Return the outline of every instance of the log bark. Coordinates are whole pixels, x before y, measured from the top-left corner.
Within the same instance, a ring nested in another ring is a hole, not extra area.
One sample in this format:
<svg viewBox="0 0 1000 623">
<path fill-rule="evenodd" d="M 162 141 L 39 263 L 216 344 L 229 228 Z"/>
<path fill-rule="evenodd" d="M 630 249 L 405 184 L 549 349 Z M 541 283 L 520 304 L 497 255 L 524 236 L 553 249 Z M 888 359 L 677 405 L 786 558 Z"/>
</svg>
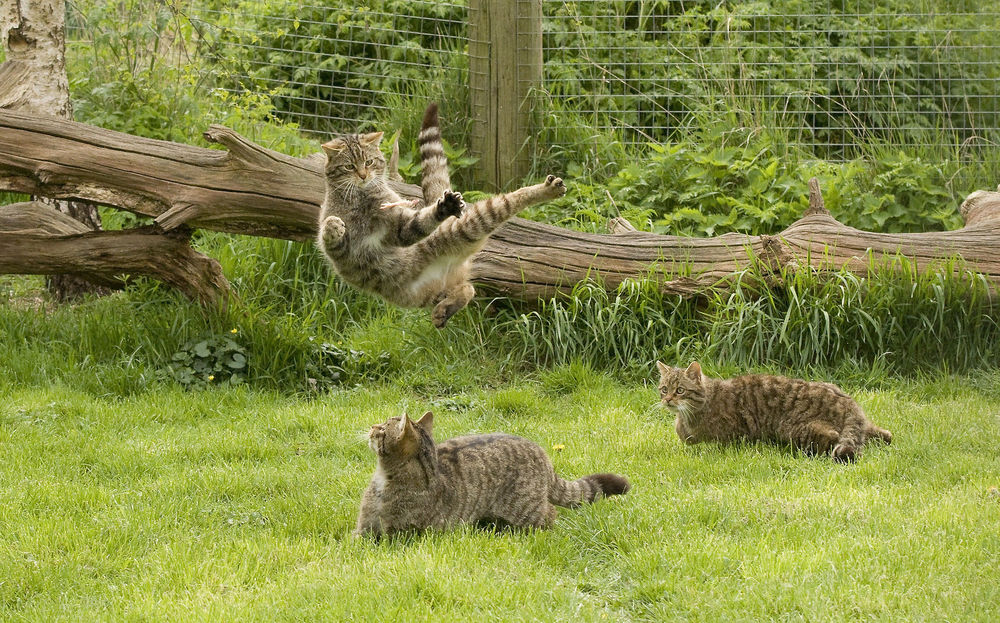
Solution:
<svg viewBox="0 0 1000 623">
<path fill-rule="evenodd" d="M 150 140 L 70 122 L 0 111 L 0 189 L 108 204 L 151 217 L 165 230 L 185 226 L 295 240 L 312 240 L 323 195 L 322 156 L 294 158 L 255 145 L 224 127 L 212 126 L 205 137 L 228 148 L 224 151 Z M 735 273 L 756 264 L 777 271 L 784 267 L 809 266 L 833 269 L 844 267 L 866 275 L 871 259 L 906 257 L 920 270 L 936 270 L 942 260 L 961 257 L 968 268 L 986 275 L 1000 285 L 1000 192 L 976 192 L 968 198 L 962 209 L 967 225 L 955 231 L 908 234 L 883 234 L 856 230 L 834 220 L 823 207 L 818 184 L 812 183 L 811 206 L 804 217 L 779 234 L 770 236 L 725 235 L 712 238 L 665 236 L 619 228 L 615 234 L 583 233 L 515 218 L 497 231 L 474 258 L 474 280 L 491 292 L 528 300 L 551 297 L 585 279 L 598 278 L 610 289 L 627 279 L 646 277 L 659 279 L 665 292 L 689 297 L 723 283 Z M 404 196 L 419 197 L 419 187 L 401 184 L 396 187 Z"/>
<path fill-rule="evenodd" d="M 189 297 L 204 304 L 226 306 L 231 296 L 231 291 L 217 261 L 193 250 L 188 243 L 190 229 L 167 235 L 152 227 L 121 231 L 92 231 L 73 219 L 38 201 L 33 208 L 48 211 L 29 223 L 15 223 L 13 231 L 4 229 L 13 219 L 0 208 L 0 274 L 68 274 L 85 276 L 87 280 L 109 289 L 119 289 L 124 286 L 123 275 L 152 277 L 171 285 Z"/>
<path fill-rule="evenodd" d="M 226 306 L 231 295 L 230 288 L 217 261 L 193 250 L 189 245 L 190 229 L 184 228 L 167 235 L 157 228 L 151 227 L 120 231 L 93 231 L 80 222 L 42 202 L 34 201 L 0 207 L 0 274 L 67 274 L 84 276 L 88 281 L 109 289 L 120 289 L 124 284 L 123 276 L 147 276 L 168 283 L 188 296 L 205 304 Z"/>
</svg>

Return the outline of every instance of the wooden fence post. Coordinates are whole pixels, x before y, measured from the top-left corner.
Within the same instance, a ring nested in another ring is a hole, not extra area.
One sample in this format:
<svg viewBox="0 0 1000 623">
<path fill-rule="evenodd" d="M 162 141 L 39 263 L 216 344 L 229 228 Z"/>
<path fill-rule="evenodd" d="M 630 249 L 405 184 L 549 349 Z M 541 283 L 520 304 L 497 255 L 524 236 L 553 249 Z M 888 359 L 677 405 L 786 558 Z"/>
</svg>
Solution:
<svg viewBox="0 0 1000 623">
<path fill-rule="evenodd" d="M 483 182 L 493 190 L 499 190 L 521 179 L 527 172 L 530 162 L 529 144 L 531 103 L 529 98 L 531 89 L 539 85 L 542 77 L 542 0 L 469 0 L 469 73 L 473 151 L 480 159 L 479 172 Z"/>
</svg>

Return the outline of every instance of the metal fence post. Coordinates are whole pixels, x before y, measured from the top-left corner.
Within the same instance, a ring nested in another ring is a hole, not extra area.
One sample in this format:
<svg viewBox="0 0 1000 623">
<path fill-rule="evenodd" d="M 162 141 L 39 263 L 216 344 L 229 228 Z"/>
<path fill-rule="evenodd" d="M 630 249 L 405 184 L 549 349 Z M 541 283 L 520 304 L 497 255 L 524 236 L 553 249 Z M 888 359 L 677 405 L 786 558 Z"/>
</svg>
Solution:
<svg viewBox="0 0 1000 623">
<path fill-rule="evenodd" d="M 530 90 L 542 82 L 542 15 L 541 0 L 469 0 L 469 80 L 471 109 L 473 153 L 480 158 L 479 173 L 482 182 L 496 190 L 520 180 L 527 172 L 530 162 L 529 144 L 530 128 Z"/>
</svg>

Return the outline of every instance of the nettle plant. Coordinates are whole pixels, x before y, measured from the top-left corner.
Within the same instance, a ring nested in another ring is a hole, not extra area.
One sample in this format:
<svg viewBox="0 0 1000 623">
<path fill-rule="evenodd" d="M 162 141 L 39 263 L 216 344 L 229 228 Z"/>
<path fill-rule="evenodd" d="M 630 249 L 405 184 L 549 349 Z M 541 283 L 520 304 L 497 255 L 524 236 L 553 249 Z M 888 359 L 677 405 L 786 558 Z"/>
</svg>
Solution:
<svg viewBox="0 0 1000 623">
<path fill-rule="evenodd" d="M 340 386 L 349 387 L 384 378 L 391 369 L 393 364 L 391 354 L 387 352 L 372 353 L 343 347 L 341 344 L 324 342 L 316 343 L 310 360 L 306 365 L 307 380 L 311 388 L 318 392 Z"/>
<path fill-rule="evenodd" d="M 190 341 L 171 357 L 171 361 L 163 371 L 164 375 L 187 388 L 196 389 L 214 385 L 237 385 L 246 382 L 248 371 L 248 358 L 244 347 L 232 338 L 225 336 L 209 336 Z M 231 333 L 237 333 L 234 328 Z"/>
</svg>

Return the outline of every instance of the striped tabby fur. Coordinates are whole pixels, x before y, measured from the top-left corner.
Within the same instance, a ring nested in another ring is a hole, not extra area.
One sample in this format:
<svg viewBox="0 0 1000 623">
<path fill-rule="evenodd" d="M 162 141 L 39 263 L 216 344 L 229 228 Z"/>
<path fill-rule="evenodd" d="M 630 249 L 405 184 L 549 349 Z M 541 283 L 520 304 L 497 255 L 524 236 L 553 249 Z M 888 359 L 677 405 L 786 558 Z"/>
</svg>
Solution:
<svg viewBox="0 0 1000 623">
<path fill-rule="evenodd" d="M 742 439 L 786 442 L 809 453 L 830 454 L 836 462 L 854 461 L 865 442 L 872 437 L 891 444 L 892 433 L 873 424 L 858 403 L 834 384 L 767 375 L 749 375 L 728 379 L 713 379 L 703 375 L 699 364 L 695 361 L 686 369 L 669 367 L 658 361 L 660 376 L 659 388 L 662 404 L 676 414 L 675 429 L 681 440 L 690 444 L 706 441 L 729 442 Z"/>
<path fill-rule="evenodd" d="M 450 178 L 440 130 L 437 104 L 432 102 L 425 111 L 421 131 L 418 137 L 418 144 L 421 157 L 421 164 L 422 176 L 421 185 L 423 197 L 425 204 L 430 204 L 450 189 Z"/>
<path fill-rule="evenodd" d="M 338 274 L 354 286 L 377 294 L 392 303 L 404 307 L 433 307 L 432 321 L 438 329 L 473 298 L 475 291 L 469 279 L 471 256 L 482 247 L 487 237 L 508 219 L 526 207 L 561 196 L 567 192 L 563 180 L 549 175 L 545 182 L 493 197 L 465 206 L 460 194 L 448 190 L 449 179 L 437 122 L 437 106 L 432 104 L 426 113 L 420 140 L 424 177 L 423 192 L 428 207 L 416 209 L 391 189 L 384 178 L 386 163 L 379 149 L 382 132 L 338 137 L 322 146 L 327 155 L 325 200 L 320 213 L 318 243 Z"/>
<path fill-rule="evenodd" d="M 601 497 L 626 493 L 630 487 L 628 480 L 615 474 L 596 474 L 568 482 L 557 476 L 548 457 L 538 444 L 516 436 L 499 433 L 458 437 L 435 445 L 432 435 L 432 415 L 429 411 L 415 423 L 404 415 L 371 427 L 368 446 L 377 454 L 377 469 L 362 499 L 355 534 L 380 536 L 405 531 L 448 527 L 463 523 L 488 523 L 519 528 L 548 528 L 558 516 L 553 505 L 569 507 L 591 502 Z"/>
</svg>

